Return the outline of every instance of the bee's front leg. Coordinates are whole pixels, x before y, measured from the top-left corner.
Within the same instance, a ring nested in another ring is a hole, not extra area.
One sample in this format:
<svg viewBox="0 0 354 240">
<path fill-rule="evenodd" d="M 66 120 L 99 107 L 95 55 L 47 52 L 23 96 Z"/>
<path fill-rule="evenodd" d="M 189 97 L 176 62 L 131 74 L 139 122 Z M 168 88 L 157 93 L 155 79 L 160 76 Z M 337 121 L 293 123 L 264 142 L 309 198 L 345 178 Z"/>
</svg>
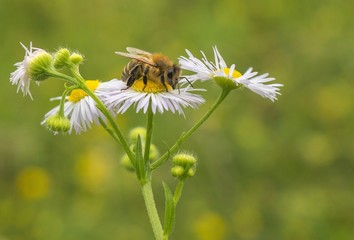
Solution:
<svg viewBox="0 0 354 240">
<path fill-rule="evenodd" d="M 165 82 L 165 78 L 164 75 L 161 75 L 160 78 L 161 82 L 164 86 L 166 90 L 166 92 L 168 92 L 168 88 Z"/>
<path fill-rule="evenodd" d="M 148 78 L 147 79 L 147 74 L 150 68 L 149 66 L 146 66 L 144 70 L 143 71 L 143 80 L 144 86 L 142 90 L 144 91 L 145 88 L 147 84 Z"/>
</svg>

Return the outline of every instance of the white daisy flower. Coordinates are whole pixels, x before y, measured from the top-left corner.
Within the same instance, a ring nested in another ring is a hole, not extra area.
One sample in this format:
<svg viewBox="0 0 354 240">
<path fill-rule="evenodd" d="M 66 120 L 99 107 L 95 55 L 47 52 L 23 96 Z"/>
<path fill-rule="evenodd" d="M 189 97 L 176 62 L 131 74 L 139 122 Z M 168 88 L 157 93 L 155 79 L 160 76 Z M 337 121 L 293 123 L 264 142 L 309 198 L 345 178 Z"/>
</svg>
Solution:
<svg viewBox="0 0 354 240">
<path fill-rule="evenodd" d="M 136 112 L 142 111 L 146 113 L 150 105 L 154 114 L 157 112 L 163 113 L 165 111 L 177 112 L 184 115 L 183 108 L 190 107 L 195 109 L 204 102 L 204 99 L 199 95 L 191 93 L 193 91 L 202 91 L 205 89 L 194 89 L 190 86 L 185 87 L 178 89 L 173 89 L 167 83 L 168 91 L 166 91 L 166 87 L 162 83 L 149 80 L 145 86 L 142 79 L 136 80 L 132 86 L 129 89 L 124 81 L 113 79 L 104 86 L 107 89 L 101 88 L 103 92 L 97 91 L 97 95 L 101 97 L 102 100 L 109 110 L 118 113 L 123 113 L 132 106 L 136 106 Z M 185 83 L 182 79 L 181 84 Z"/>
<path fill-rule="evenodd" d="M 30 44 L 29 50 L 26 46 L 21 43 L 22 47 L 24 48 L 26 52 L 24 58 L 24 60 L 13 65 L 17 68 L 14 72 L 11 73 L 10 77 L 10 81 L 13 85 L 17 85 L 17 93 L 20 89 L 22 91 L 24 96 L 28 95 L 32 98 L 30 91 L 30 84 L 33 79 L 33 77 L 30 71 L 30 66 L 33 61 L 39 56 L 45 56 L 47 60 L 51 61 L 51 57 L 45 50 L 38 48 L 32 47 L 32 41 Z M 47 62 L 48 61 L 43 61 L 38 64 L 46 64 Z"/>
<path fill-rule="evenodd" d="M 86 94 L 83 90 L 79 89 L 75 89 L 66 97 L 66 101 L 64 104 L 64 116 L 70 120 L 70 125 L 69 134 L 74 130 L 78 134 L 86 131 L 91 128 L 91 124 L 99 124 L 99 118 L 106 122 L 106 118 L 101 111 L 97 108 L 94 100 Z M 106 83 L 101 83 L 97 80 L 86 80 L 86 86 L 96 94 L 98 91 L 102 93 L 102 88 L 105 88 Z M 57 114 L 59 110 L 60 106 L 57 106 L 45 114 L 44 120 L 40 123 L 43 125 L 46 125 L 49 118 Z M 56 98 L 52 98 L 51 100 L 60 100 L 61 96 Z"/>
<path fill-rule="evenodd" d="M 215 62 L 209 61 L 203 52 L 201 52 L 203 56 L 201 60 L 193 56 L 193 55 L 190 51 L 186 50 L 188 57 L 181 56 L 179 59 L 179 63 L 182 69 L 185 69 L 196 73 L 187 77 L 191 82 L 198 80 L 204 81 L 214 79 L 214 80 L 227 79 L 231 80 L 235 84 L 235 88 L 243 86 L 260 95 L 273 101 L 277 99 L 276 95 L 280 95 L 279 91 L 279 87 L 283 87 L 283 84 L 274 83 L 272 84 L 264 84 L 274 80 L 276 78 L 268 77 L 268 73 L 261 75 L 257 76 L 258 72 L 253 72 L 250 67 L 243 75 L 235 69 L 235 64 L 232 64 L 229 68 L 216 47 L 213 47 Z"/>
</svg>

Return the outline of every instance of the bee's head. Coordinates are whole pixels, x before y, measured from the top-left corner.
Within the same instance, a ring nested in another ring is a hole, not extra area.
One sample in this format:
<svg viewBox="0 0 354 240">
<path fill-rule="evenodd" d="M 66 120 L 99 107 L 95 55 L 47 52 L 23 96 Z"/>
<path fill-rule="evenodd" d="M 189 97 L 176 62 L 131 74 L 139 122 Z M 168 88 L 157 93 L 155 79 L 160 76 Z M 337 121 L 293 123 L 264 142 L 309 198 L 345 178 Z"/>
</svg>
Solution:
<svg viewBox="0 0 354 240">
<path fill-rule="evenodd" d="M 181 73 L 181 69 L 178 65 L 174 64 L 173 65 L 173 66 L 167 69 L 166 73 L 166 77 L 165 78 L 170 86 L 171 86 L 174 90 L 177 84 Z"/>
</svg>

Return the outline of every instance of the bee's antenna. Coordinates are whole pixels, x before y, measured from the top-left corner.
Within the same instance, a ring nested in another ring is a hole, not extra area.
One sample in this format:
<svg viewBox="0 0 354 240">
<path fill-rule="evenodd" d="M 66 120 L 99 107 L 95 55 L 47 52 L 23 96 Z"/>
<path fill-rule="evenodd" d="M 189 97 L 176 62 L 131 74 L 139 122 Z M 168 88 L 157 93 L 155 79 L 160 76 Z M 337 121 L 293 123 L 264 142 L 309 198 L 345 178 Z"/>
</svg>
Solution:
<svg viewBox="0 0 354 240">
<path fill-rule="evenodd" d="M 194 88 L 193 84 L 191 83 L 187 77 L 183 76 L 179 78 L 182 79 L 186 79 L 189 84 Z"/>
</svg>

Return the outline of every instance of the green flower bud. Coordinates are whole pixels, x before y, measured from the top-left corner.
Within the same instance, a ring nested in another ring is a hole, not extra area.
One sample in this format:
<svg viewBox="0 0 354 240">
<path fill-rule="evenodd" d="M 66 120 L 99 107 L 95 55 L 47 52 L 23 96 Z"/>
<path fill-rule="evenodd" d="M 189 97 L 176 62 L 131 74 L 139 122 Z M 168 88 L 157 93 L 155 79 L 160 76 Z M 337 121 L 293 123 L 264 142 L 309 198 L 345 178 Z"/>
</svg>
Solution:
<svg viewBox="0 0 354 240">
<path fill-rule="evenodd" d="M 127 169 L 129 171 L 133 171 L 131 172 L 135 171 L 134 165 L 132 163 L 127 154 L 126 155 L 125 153 L 121 159 L 121 165 Z"/>
<path fill-rule="evenodd" d="M 159 156 L 159 152 L 157 148 L 154 144 L 151 144 L 150 149 L 150 153 L 149 157 L 150 161 L 152 161 L 158 158 Z"/>
<path fill-rule="evenodd" d="M 61 132 L 64 133 L 69 131 L 71 126 L 70 121 L 69 119 L 65 117 L 58 114 L 56 114 L 51 116 L 46 119 L 45 124 L 47 128 L 55 133 Z"/>
<path fill-rule="evenodd" d="M 196 171 L 196 164 L 193 168 L 189 168 L 187 172 L 186 173 L 187 176 L 189 177 L 193 177 L 195 175 Z"/>
<path fill-rule="evenodd" d="M 82 55 L 78 53 L 72 53 L 70 56 L 70 60 L 73 64 L 77 64 L 76 65 L 81 63 L 83 60 L 84 59 Z"/>
<path fill-rule="evenodd" d="M 179 178 L 183 178 L 183 177 L 185 173 L 185 169 L 183 167 L 179 166 L 175 166 L 171 168 L 171 174 L 175 177 Z"/>
<path fill-rule="evenodd" d="M 149 157 L 150 161 L 152 161 L 158 158 L 160 153 L 159 152 L 156 146 L 152 144 L 150 146 L 150 152 Z M 134 144 L 130 144 L 130 146 L 129 146 L 132 152 L 135 153 L 136 149 L 136 144 L 132 143 Z M 145 144 L 144 145 L 143 143 L 142 148 L 145 149 Z"/>
<path fill-rule="evenodd" d="M 146 136 L 146 128 L 142 127 L 136 127 L 131 130 L 129 134 L 129 138 L 131 142 L 136 143 L 138 136 L 139 135 L 140 135 L 141 141 L 144 142 L 145 142 Z"/>
<path fill-rule="evenodd" d="M 175 165 L 186 166 L 190 166 L 195 165 L 197 161 L 196 157 L 191 154 L 185 153 L 178 153 L 173 157 L 172 161 Z"/>
<path fill-rule="evenodd" d="M 29 63 L 28 68 L 28 73 L 31 79 L 35 80 L 36 81 L 41 81 L 46 79 L 50 77 L 49 73 L 48 73 L 53 67 L 53 59 L 52 55 L 45 51 L 40 51 L 33 57 Z"/>
<path fill-rule="evenodd" d="M 57 51 L 54 57 L 54 67 L 57 68 L 61 68 L 65 66 L 69 61 L 70 55 L 70 51 L 68 49 L 64 48 L 62 48 Z"/>
<path fill-rule="evenodd" d="M 129 145 L 130 150 L 135 153 L 136 148 L 136 144 L 134 143 L 133 143 Z"/>
<path fill-rule="evenodd" d="M 172 158 L 172 162 L 174 165 L 171 170 L 172 175 L 180 179 L 180 180 L 184 180 L 185 178 L 194 176 L 196 171 L 196 168 L 197 160 L 195 156 L 191 154 L 187 153 L 178 153 Z"/>
</svg>

